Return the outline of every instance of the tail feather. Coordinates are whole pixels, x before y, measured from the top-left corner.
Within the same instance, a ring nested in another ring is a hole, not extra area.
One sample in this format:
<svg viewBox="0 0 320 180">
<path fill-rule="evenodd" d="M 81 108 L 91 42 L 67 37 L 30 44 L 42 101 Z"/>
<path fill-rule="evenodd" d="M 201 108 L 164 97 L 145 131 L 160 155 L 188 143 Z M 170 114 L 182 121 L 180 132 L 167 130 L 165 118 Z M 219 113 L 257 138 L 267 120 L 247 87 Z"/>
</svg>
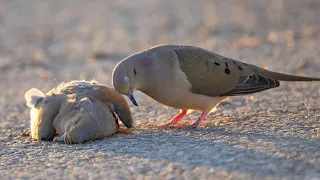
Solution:
<svg viewBox="0 0 320 180">
<path fill-rule="evenodd" d="M 276 80 L 283 81 L 320 81 L 320 78 L 309 77 L 297 76 L 285 74 L 271 71 L 264 69 L 258 69 L 259 73 L 265 76 Z"/>
</svg>

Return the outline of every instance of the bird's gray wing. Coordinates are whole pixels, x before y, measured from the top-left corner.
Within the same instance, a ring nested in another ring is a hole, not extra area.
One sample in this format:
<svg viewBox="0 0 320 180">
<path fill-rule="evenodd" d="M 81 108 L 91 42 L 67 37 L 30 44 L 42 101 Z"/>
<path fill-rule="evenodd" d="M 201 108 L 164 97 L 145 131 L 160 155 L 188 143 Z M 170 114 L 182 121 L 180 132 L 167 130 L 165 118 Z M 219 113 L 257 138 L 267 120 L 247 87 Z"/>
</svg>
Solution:
<svg viewBox="0 0 320 180">
<path fill-rule="evenodd" d="M 266 90 L 272 88 L 279 87 L 280 85 L 279 81 L 271 78 L 266 77 L 260 74 L 254 74 L 256 73 L 253 74 L 245 77 L 241 77 L 239 82 L 234 89 L 231 90 L 225 93 L 220 94 L 219 96 L 233 96 L 244 95 L 258 92 Z"/>
<path fill-rule="evenodd" d="M 191 92 L 215 97 L 218 96 L 235 96 L 253 93 L 280 86 L 279 85 L 279 81 L 264 76 L 257 71 L 258 67 L 218 55 L 212 52 L 196 47 L 177 47 L 172 49 L 177 55 L 181 71 L 185 73 L 192 87 Z"/>
</svg>

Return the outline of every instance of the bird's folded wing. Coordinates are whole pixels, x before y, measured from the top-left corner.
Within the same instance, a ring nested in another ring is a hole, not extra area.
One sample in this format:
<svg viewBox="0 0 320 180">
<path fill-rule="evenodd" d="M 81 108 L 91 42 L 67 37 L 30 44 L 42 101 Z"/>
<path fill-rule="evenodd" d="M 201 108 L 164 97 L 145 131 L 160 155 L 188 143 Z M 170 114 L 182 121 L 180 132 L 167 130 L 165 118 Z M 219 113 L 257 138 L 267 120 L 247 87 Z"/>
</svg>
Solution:
<svg viewBox="0 0 320 180">
<path fill-rule="evenodd" d="M 82 93 L 89 97 L 91 96 L 101 101 L 107 105 L 108 107 L 111 103 L 114 107 L 113 108 L 116 114 L 126 127 L 130 128 L 133 126 L 133 122 L 131 112 L 129 107 L 124 97 L 121 95 L 114 89 L 106 85 L 95 83 L 97 82 L 78 82 L 74 82 L 69 84 L 65 88 L 61 90 L 61 92 L 66 93 L 75 93 L 80 94 Z"/>
<path fill-rule="evenodd" d="M 278 87 L 280 84 L 278 80 L 275 80 L 271 78 L 268 78 L 260 74 L 252 74 L 252 75 L 244 77 L 241 77 L 239 82 L 234 89 L 225 93 L 218 95 L 221 96 L 233 96 L 244 95 L 258 92 L 266 90 L 272 88 Z"/>
<path fill-rule="evenodd" d="M 243 63 L 202 49 L 194 47 L 178 47 L 173 49 L 177 55 L 181 71 L 185 73 L 192 87 L 191 92 L 215 97 L 218 96 L 233 96 L 249 94 L 280 86 L 278 81 L 256 73 L 252 65 Z"/>
</svg>

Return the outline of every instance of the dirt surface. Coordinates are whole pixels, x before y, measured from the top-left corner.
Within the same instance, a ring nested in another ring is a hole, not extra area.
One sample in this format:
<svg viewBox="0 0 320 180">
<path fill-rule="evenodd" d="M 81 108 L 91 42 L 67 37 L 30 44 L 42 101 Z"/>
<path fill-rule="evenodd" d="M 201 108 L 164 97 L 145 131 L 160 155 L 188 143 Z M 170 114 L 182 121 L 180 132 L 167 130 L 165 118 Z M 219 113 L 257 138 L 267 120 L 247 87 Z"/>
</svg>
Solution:
<svg viewBox="0 0 320 180">
<path fill-rule="evenodd" d="M 141 93 L 136 93 L 139 108 L 130 104 L 135 121 L 135 128 L 101 140 L 77 145 L 64 145 L 51 142 L 34 142 L 29 136 L 29 110 L 25 104 L 24 93 L 34 86 L 45 92 L 63 81 L 79 79 L 95 79 L 102 83 L 111 84 L 111 72 L 116 63 L 126 56 L 158 44 L 182 44 L 199 46 L 236 59 L 286 73 L 320 77 L 320 0 L 259 0 L 230 0 L 220 1 L 178 0 L 172 1 L 116 0 L 112 1 L 98 0 L 40 0 L 1 0 L 0 5 L 0 145 L 0 179 L 208 179 L 320 179 L 320 83 L 314 82 L 281 83 L 281 87 L 249 96 L 230 98 L 219 106 L 216 111 L 207 117 L 208 127 L 189 131 L 173 129 L 163 130 L 152 129 L 152 126 L 169 121 L 178 111 L 160 104 Z M 199 114 L 195 112 L 184 118 L 186 122 L 194 122 Z"/>
</svg>

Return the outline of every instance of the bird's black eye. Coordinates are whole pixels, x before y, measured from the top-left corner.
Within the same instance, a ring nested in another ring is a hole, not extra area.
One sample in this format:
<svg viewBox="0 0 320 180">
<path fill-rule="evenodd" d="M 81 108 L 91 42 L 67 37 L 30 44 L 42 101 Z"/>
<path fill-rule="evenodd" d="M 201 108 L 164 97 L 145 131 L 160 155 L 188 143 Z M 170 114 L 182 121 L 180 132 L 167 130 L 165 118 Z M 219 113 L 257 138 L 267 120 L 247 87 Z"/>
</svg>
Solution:
<svg viewBox="0 0 320 180">
<path fill-rule="evenodd" d="M 136 70 L 137 69 L 134 69 L 134 73 L 135 77 L 137 73 Z"/>
</svg>

